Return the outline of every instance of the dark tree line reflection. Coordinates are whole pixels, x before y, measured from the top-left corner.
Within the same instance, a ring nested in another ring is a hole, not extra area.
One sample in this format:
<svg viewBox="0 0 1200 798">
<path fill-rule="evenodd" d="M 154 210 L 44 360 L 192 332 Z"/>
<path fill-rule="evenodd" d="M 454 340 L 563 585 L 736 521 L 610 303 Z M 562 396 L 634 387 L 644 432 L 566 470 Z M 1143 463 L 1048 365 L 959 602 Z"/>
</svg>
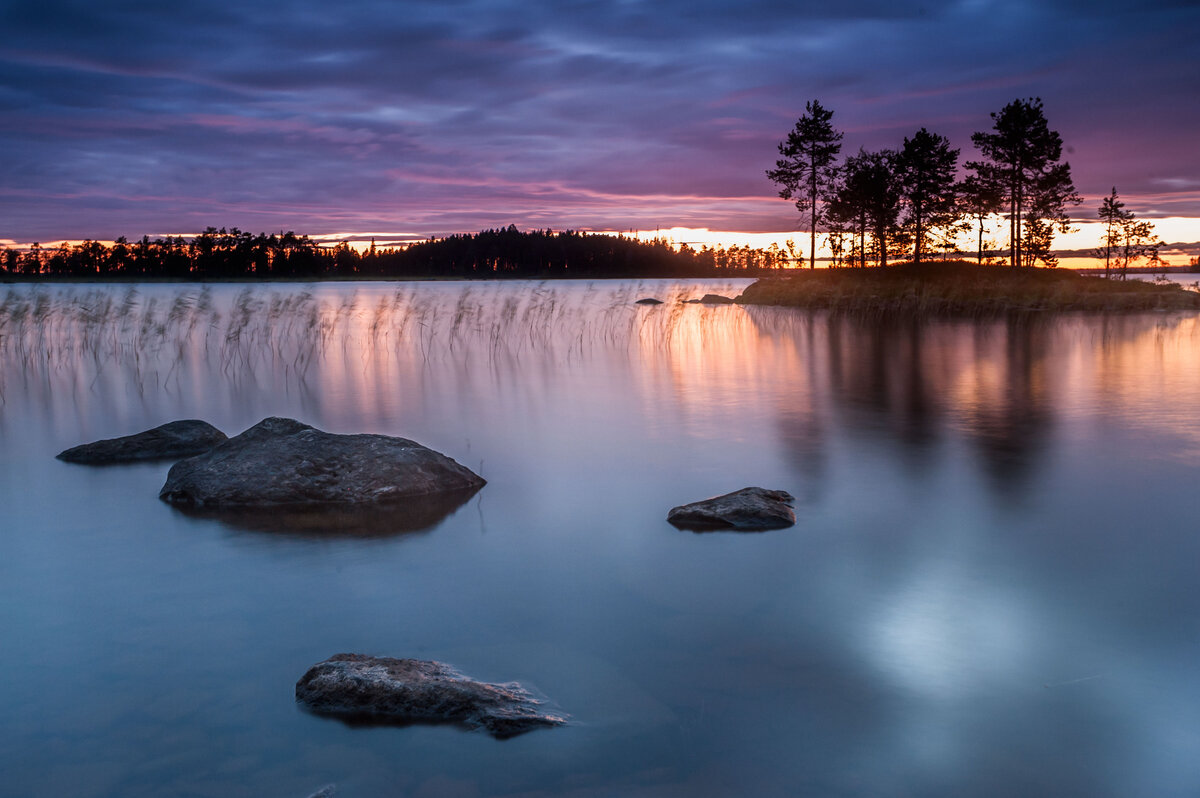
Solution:
<svg viewBox="0 0 1200 798">
<path fill-rule="evenodd" d="M 1022 317 L 989 323 L 857 318 L 820 314 L 782 314 L 770 309 L 754 309 L 751 314 L 759 326 L 774 336 L 780 323 L 790 328 L 803 357 L 814 407 L 798 406 L 786 396 L 779 396 L 780 435 L 797 467 L 816 480 L 825 472 L 826 445 L 838 435 L 826 427 L 836 426 L 852 437 L 890 441 L 908 469 L 918 473 L 930 467 L 950 435 L 961 435 L 979 456 L 987 473 L 1001 492 L 1017 494 L 1032 480 L 1055 432 L 1056 371 L 1062 367 L 1054 342 L 1058 320 Z"/>
</svg>

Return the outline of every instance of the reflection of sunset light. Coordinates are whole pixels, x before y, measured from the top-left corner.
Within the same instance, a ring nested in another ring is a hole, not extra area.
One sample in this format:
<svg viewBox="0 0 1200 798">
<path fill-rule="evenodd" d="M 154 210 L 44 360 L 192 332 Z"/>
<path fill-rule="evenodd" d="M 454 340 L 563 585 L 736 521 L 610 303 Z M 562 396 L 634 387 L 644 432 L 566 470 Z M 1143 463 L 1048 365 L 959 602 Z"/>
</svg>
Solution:
<svg viewBox="0 0 1200 798">
<path fill-rule="evenodd" d="M 990 585 L 968 584 L 965 575 L 954 570 L 959 561 L 949 557 L 929 560 L 892 594 L 890 603 L 880 607 L 862 641 L 874 665 L 900 686 L 926 700 L 954 700 L 1015 672 L 1028 672 L 1031 651 L 1036 649 L 1029 637 L 1039 626 L 1019 593 Z M 959 547 L 970 543 L 958 540 Z"/>
<path fill-rule="evenodd" d="M 775 411 L 774 391 L 783 390 L 800 400 L 810 392 L 806 371 L 798 347 L 764 337 L 750 315 L 756 311 L 736 306 L 681 306 L 674 303 L 651 312 L 670 314 L 667 323 L 639 327 L 637 342 L 641 358 L 647 362 L 661 364 L 661 368 L 638 372 L 651 399 L 660 391 L 669 391 L 673 401 L 695 416 L 689 416 L 685 422 L 702 426 L 724 420 L 730 423 L 729 435 L 737 437 L 735 425 L 750 418 L 770 417 Z M 771 391 L 760 390 L 767 382 L 773 386 Z"/>
<path fill-rule="evenodd" d="M 115 305 L 96 321 L 87 294 L 63 293 L 39 324 L 37 338 L 16 334 L 3 338 L 7 385 L 26 384 L 26 370 L 38 365 L 11 348 L 43 341 L 48 380 L 71 382 L 55 394 L 90 402 L 107 396 L 104 386 L 127 378 L 138 385 L 187 375 L 197 392 L 230 362 L 281 394 L 323 384 L 320 401 L 352 415 L 386 417 L 402 405 L 426 400 L 411 389 L 433 365 L 488 379 L 510 365 L 554 369 L 589 360 L 630 381 L 626 400 L 637 404 L 650 425 L 664 407 L 675 408 L 685 426 L 728 426 L 731 437 L 750 420 L 769 422 L 780 414 L 813 430 L 854 421 L 854 408 L 866 408 L 904 429 L 918 430 L 938 417 L 963 432 L 1023 444 L 1022 436 L 1045 437 L 1035 426 L 1039 413 L 1067 414 L 1080 423 L 1118 413 L 1131 424 L 1184 443 L 1172 450 L 1185 459 L 1200 454 L 1193 409 L 1200 404 L 1200 319 L 1181 315 L 1071 316 L 1043 322 L 945 322 L 887 327 L 786 309 L 685 304 L 681 301 L 709 291 L 735 297 L 748 280 L 701 284 L 664 281 L 572 283 L 369 283 L 347 291 L 328 285 L 300 292 L 249 289 L 248 326 L 223 334 L 217 324 L 232 324 L 234 289 L 220 291 L 226 305 L 212 318 L 199 309 L 200 288 L 162 296 L 157 304 L 134 304 L 129 318 Z M 131 321 L 181 302 L 187 325 L 175 321 L 155 347 L 122 338 L 156 325 Z M 84 346 L 111 347 L 120 366 L 94 371 L 103 358 L 75 357 Z M 596 365 L 585 375 L 602 387 L 612 376 Z M 666 304 L 650 307 L 634 305 L 636 298 L 657 295 Z M 137 348 L 142 356 L 131 364 L 118 355 Z M 110 399 L 122 404 L 123 390 Z"/>
</svg>

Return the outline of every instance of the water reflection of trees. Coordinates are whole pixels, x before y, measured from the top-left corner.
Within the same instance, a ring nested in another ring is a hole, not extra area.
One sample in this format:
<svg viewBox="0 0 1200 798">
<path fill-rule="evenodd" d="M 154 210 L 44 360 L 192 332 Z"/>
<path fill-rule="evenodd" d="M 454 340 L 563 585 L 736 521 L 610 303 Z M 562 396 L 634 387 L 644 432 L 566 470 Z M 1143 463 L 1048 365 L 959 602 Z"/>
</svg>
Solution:
<svg viewBox="0 0 1200 798">
<path fill-rule="evenodd" d="M 861 318 L 767 308 L 749 310 L 762 342 L 784 342 L 801 354 L 808 392 L 802 398 L 782 393 L 776 396 L 779 437 L 800 472 L 819 479 L 829 443 L 838 433 L 887 447 L 912 472 L 934 466 L 945 447 L 965 441 L 999 491 L 1012 499 L 1032 481 L 1055 438 L 1059 408 L 1077 403 L 1082 393 L 1118 394 L 1127 389 L 1137 361 L 1163 348 L 1163 340 L 1182 319 L 1140 315 L 1113 317 L 1019 317 L 987 322 Z"/>
<path fill-rule="evenodd" d="M 991 333 L 999 338 L 1001 376 L 991 394 L 983 396 L 976 409 L 973 423 L 968 429 L 982 457 L 984 465 L 1000 487 L 1014 492 L 1035 474 L 1040 459 L 1048 448 L 1054 425 L 1054 389 L 1047 373 L 1055 358 L 1051 343 L 1053 321 L 1020 319 L 1004 322 L 1003 327 Z"/>
<path fill-rule="evenodd" d="M 801 471 L 815 475 L 824 457 L 820 450 L 832 427 L 850 436 L 882 442 L 903 459 L 909 471 L 921 472 L 932 466 L 949 432 L 960 427 L 981 456 L 988 471 L 1002 486 L 1015 487 L 1030 475 L 1051 431 L 1053 415 L 1039 375 L 1044 366 L 1037 353 L 1045 351 L 1045 325 L 1019 321 L 982 324 L 932 322 L 914 319 L 867 319 L 773 311 L 752 314 L 761 328 L 789 327 L 803 352 L 810 380 L 829 396 L 827 405 L 809 412 L 798 411 L 787 395 L 778 396 L 780 436 Z"/>
</svg>

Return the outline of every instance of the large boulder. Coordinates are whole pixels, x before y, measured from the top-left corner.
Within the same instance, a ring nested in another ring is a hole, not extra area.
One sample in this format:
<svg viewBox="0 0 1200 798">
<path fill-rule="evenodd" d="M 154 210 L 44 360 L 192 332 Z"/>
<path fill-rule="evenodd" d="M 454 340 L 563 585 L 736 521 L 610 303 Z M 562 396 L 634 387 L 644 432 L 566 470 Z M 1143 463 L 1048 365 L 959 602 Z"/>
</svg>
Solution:
<svg viewBox="0 0 1200 798">
<path fill-rule="evenodd" d="M 486 481 L 450 458 L 407 439 L 374 434 L 343 435 L 327 433 L 289 418 L 268 418 L 204 454 L 177 462 L 170 470 L 159 498 L 183 508 L 202 511 L 283 506 L 352 505 L 382 504 L 446 494 L 474 493 Z"/>
<path fill-rule="evenodd" d="M 748 487 L 738 491 L 701 501 L 672 508 L 667 517 L 668 522 L 680 528 L 698 531 L 718 530 L 722 529 L 751 531 L 784 528 L 795 524 L 795 515 L 792 506 L 795 497 L 785 491 Z"/>
<path fill-rule="evenodd" d="M 353 723 L 414 723 L 453 724 L 472 729 L 482 729 L 498 738 L 512 737 L 537 728 L 562 725 L 567 717 L 549 711 L 518 683 L 494 684 L 471 680 L 446 664 L 430 661 L 376 657 L 358 654 L 338 654 L 311 667 L 296 684 L 296 701 L 314 713 L 334 716 Z"/>
<path fill-rule="evenodd" d="M 69 462 L 89 464 L 106 464 L 167 459 L 179 459 L 204 453 L 228 439 L 226 434 L 204 421 L 191 419 L 175 421 L 135 434 L 117 438 L 101 440 L 72 447 L 58 454 L 56 458 Z"/>
</svg>

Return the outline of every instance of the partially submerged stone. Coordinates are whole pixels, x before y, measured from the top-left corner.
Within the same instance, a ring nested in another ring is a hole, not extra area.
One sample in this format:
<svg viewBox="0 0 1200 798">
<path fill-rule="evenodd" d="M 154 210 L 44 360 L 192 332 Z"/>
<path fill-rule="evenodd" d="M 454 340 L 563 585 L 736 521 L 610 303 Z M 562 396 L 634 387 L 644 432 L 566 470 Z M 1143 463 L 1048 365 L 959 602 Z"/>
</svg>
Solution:
<svg viewBox="0 0 1200 798">
<path fill-rule="evenodd" d="M 409 497 L 402 500 L 367 504 L 304 504 L 251 507 L 199 508 L 176 506 L 177 510 L 187 515 L 216 521 L 234 530 L 307 540 L 334 539 L 382 539 L 422 533 L 434 528 L 477 494 L 477 487 L 465 490 L 445 492 L 424 496 Z"/>
<path fill-rule="evenodd" d="M 708 293 L 697 299 L 687 300 L 692 303 L 707 304 L 734 304 L 735 300 L 731 298 L 716 294 Z"/>
<path fill-rule="evenodd" d="M 333 798 L 337 792 L 336 785 L 330 784 L 324 786 L 312 794 L 307 798 Z"/>
<path fill-rule="evenodd" d="M 348 505 L 384 504 L 444 494 L 470 493 L 485 485 L 485 480 L 448 457 L 408 439 L 373 434 L 332 435 L 292 419 L 270 417 L 203 454 L 183 460 L 171 467 L 159 498 L 183 508 L 202 511 L 283 506 Z"/>
<path fill-rule="evenodd" d="M 228 439 L 224 433 L 205 421 L 192 419 L 175 421 L 136 434 L 110 439 L 101 440 L 72 447 L 58 454 L 56 458 L 69 462 L 88 464 L 103 464 L 184 458 L 204 453 Z"/>
<path fill-rule="evenodd" d="M 635 304 L 644 305 L 662 305 L 664 301 L 654 298 L 647 297 L 636 300 Z"/>
<path fill-rule="evenodd" d="M 338 654 L 311 667 L 296 684 L 296 701 L 314 713 L 338 717 L 349 722 L 406 724 L 415 723 L 452 724 L 471 729 L 482 729 L 498 738 L 508 738 L 539 728 L 565 724 L 566 716 L 549 711 L 519 683 L 494 684 L 474 681 L 441 662 L 368 656 L 359 654 Z"/>
<path fill-rule="evenodd" d="M 783 528 L 795 525 L 795 515 L 792 506 L 795 497 L 785 491 L 748 487 L 731 493 L 697 502 L 672 508 L 667 517 L 668 522 L 682 529 L 704 531 L 725 529 L 751 531 Z"/>
</svg>

